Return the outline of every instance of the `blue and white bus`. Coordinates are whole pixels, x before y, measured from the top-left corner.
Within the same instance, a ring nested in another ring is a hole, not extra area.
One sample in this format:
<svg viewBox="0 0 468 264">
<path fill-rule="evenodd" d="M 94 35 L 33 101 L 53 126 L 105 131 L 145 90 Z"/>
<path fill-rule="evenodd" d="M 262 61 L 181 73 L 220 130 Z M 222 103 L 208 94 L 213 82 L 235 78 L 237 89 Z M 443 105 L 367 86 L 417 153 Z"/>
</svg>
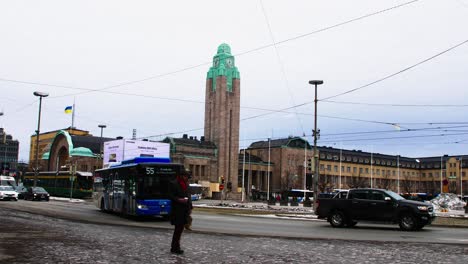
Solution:
<svg viewBox="0 0 468 264">
<path fill-rule="evenodd" d="M 185 170 L 184 165 L 171 163 L 170 159 L 166 158 L 157 158 L 139 157 L 134 159 L 124 161 L 120 164 L 95 171 L 93 191 L 93 198 L 95 205 L 103 211 L 119 213 L 123 215 L 140 216 L 166 216 L 170 213 L 171 207 L 171 203 L 168 197 L 169 182 Z"/>
</svg>

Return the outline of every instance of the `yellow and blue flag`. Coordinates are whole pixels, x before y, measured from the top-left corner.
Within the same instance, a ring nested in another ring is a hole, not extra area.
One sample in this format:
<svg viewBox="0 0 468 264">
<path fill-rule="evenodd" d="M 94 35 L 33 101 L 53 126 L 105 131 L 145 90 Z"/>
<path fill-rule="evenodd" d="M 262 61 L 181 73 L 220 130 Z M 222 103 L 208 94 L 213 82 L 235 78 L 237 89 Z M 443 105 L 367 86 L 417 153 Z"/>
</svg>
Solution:
<svg viewBox="0 0 468 264">
<path fill-rule="evenodd" d="M 67 106 L 64 111 L 67 115 L 68 114 L 72 113 L 72 106 Z"/>
</svg>

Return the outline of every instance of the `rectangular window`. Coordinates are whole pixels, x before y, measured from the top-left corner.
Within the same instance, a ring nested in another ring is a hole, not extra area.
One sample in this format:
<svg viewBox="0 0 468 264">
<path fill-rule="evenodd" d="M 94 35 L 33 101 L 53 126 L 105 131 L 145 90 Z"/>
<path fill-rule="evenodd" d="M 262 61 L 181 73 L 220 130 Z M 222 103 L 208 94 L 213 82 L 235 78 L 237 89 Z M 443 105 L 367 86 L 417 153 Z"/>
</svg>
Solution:
<svg viewBox="0 0 468 264">
<path fill-rule="evenodd" d="M 341 172 L 344 172 L 344 166 L 341 166 Z"/>
<path fill-rule="evenodd" d="M 338 166 L 336 164 L 334 167 L 334 172 L 338 172 Z"/>
<path fill-rule="evenodd" d="M 359 168 L 359 173 L 362 174 L 363 172 L 363 168 Z"/>
<path fill-rule="evenodd" d="M 355 167 L 353 167 L 353 173 L 357 173 L 357 168 Z"/>
<path fill-rule="evenodd" d="M 347 167 L 346 172 L 350 173 L 351 171 L 351 167 Z"/>
<path fill-rule="evenodd" d="M 378 176 L 379 174 L 380 176 L 380 169 L 378 169 L 376 171 Z"/>
<path fill-rule="evenodd" d="M 327 165 L 327 170 L 330 171 L 331 171 L 331 165 Z"/>
<path fill-rule="evenodd" d="M 365 173 L 368 174 L 369 174 L 369 168 L 365 168 Z"/>
<path fill-rule="evenodd" d="M 322 170 L 324 170 L 324 165 L 322 163 L 320 166 L 320 170 L 324 171 Z"/>
<path fill-rule="evenodd" d="M 367 196 L 368 192 L 363 190 L 362 191 L 360 190 L 361 191 L 357 191 L 349 192 L 351 193 L 347 195 L 349 195 L 351 199 L 367 199 Z"/>
</svg>

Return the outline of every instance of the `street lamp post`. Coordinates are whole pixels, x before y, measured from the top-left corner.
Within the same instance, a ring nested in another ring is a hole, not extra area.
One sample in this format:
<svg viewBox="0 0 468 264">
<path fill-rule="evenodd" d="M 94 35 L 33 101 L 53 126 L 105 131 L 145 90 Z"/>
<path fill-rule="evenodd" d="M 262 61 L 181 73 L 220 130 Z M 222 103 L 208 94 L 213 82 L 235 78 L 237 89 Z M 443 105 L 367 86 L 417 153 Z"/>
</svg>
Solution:
<svg viewBox="0 0 468 264">
<path fill-rule="evenodd" d="M 422 180 L 421 176 L 420 165 L 420 161 L 419 159 L 415 159 L 416 163 L 417 161 L 418 176 L 417 174 L 418 178 L 417 191 L 415 192 L 421 192 L 421 180 Z M 416 189 L 416 184 L 415 187 Z"/>
<path fill-rule="evenodd" d="M 40 129 L 41 111 L 42 99 L 43 97 L 47 97 L 49 94 L 47 93 L 36 91 L 32 94 L 39 97 L 39 107 L 38 120 L 38 124 L 36 132 L 36 148 L 35 163 L 35 167 L 34 182 L 33 186 L 36 187 L 37 183 L 38 170 L 39 166 L 39 158 L 38 160 L 39 152 L 39 139 Z"/>
<path fill-rule="evenodd" d="M 316 208 L 317 201 L 318 195 L 318 182 L 319 172 L 318 170 L 319 166 L 318 162 L 317 143 L 317 139 L 320 133 L 317 129 L 317 101 L 318 103 L 317 94 L 317 86 L 323 84 L 323 80 L 310 80 L 309 83 L 315 86 L 315 96 L 314 103 L 315 107 L 314 116 L 314 128 L 313 132 L 314 140 L 314 159 L 315 165 L 314 163 L 315 169 L 313 182 L 314 184 L 314 211 Z"/>
<path fill-rule="evenodd" d="M 399 161 L 400 155 L 397 155 L 397 178 L 398 176 L 397 181 L 397 193 L 400 194 L 400 166 Z"/>
<path fill-rule="evenodd" d="M 103 140 L 102 142 L 103 136 L 103 129 L 106 128 L 106 125 L 104 125 L 101 124 L 97 126 L 101 129 L 100 140 L 100 156 L 101 162 L 102 163 L 103 158 Z M 103 165 L 101 164 L 101 166 Z"/>
</svg>

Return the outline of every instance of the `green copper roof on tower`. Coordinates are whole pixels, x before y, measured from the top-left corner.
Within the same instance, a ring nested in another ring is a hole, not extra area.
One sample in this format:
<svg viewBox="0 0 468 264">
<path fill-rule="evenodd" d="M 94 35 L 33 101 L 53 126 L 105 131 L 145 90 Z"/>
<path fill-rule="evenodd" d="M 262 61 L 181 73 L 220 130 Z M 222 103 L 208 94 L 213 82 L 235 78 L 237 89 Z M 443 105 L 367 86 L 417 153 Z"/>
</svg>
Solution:
<svg viewBox="0 0 468 264">
<path fill-rule="evenodd" d="M 235 79 L 240 79 L 240 74 L 235 64 L 235 58 L 231 54 L 231 49 L 228 44 L 224 43 L 218 46 L 217 53 L 213 58 L 213 64 L 207 74 L 207 78 L 212 79 L 213 89 L 214 91 L 216 88 L 216 77 L 221 76 L 226 76 L 227 82 L 227 90 L 232 93 L 232 79 L 237 78 Z"/>
</svg>

